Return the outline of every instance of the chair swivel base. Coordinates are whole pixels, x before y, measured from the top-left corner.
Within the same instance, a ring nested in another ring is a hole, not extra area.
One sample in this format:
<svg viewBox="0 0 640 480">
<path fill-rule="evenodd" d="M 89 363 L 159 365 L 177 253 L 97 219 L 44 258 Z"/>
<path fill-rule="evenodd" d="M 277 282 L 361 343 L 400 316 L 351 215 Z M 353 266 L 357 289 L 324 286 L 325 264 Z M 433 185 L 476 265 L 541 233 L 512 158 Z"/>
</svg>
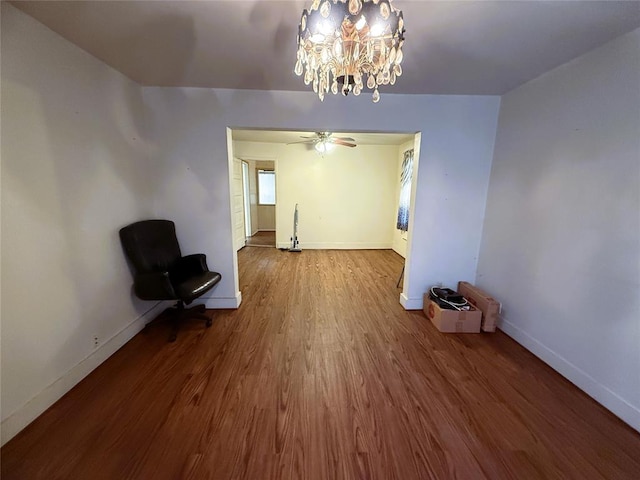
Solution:
<svg viewBox="0 0 640 480">
<path fill-rule="evenodd" d="M 212 319 L 208 316 L 204 314 L 206 308 L 204 304 L 200 304 L 186 309 L 183 301 L 179 301 L 174 307 L 169 310 L 171 316 L 170 320 L 172 328 L 168 341 L 173 342 L 177 339 L 177 335 L 181 322 L 186 319 L 197 318 L 205 321 L 205 325 L 208 329 L 212 324 Z"/>
</svg>

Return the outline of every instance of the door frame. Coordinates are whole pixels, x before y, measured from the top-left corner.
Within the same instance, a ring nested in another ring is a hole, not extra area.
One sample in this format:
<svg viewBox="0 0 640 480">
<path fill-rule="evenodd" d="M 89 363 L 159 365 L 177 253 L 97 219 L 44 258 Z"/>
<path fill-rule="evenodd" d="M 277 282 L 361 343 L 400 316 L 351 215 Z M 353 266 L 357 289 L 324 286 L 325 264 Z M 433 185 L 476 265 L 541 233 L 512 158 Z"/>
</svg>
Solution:
<svg viewBox="0 0 640 480">
<path fill-rule="evenodd" d="M 245 228 L 245 238 L 252 237 L 252 221 L 251 216 L 250 193 L 249 163 L 245 160 L 241 160 L 242 164 L 242 175 L 243 197 L 244 218 Z"/>
</svg>

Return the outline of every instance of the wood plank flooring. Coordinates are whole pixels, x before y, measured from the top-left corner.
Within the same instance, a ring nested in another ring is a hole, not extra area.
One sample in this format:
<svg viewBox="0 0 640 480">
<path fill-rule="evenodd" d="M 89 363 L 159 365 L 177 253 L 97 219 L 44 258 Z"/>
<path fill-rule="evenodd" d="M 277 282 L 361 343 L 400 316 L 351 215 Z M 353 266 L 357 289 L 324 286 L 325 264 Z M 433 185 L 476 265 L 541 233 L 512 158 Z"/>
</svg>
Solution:
<svg viewBox="0 0 640 480">
<path fill-rule="evenodd" d="M 246 246 L 271 247 L 276 247 L 276 238 L 275 231 L 259 231 L 255 235 L 246 238 Z"/>
<path fill-rule="evenodd" d="M 239 310 L 216 312 L 210 330 L 197 323 L 185 325 L 174 344 L 167 343 L 168 326 L 156 322 L 132 340 L 1 450 L 2 480 L 21 479 L 319 479 L 636 479 L 640 478 L 640 435 L 631 429 L 502 333 L 455 335 L 440 334 L 420 312 L 405 312 L 398 303 L 399 290 L 394 288 L 403 263 L 392 251 L 307 251 L 292 253 L 263 248 L 244 249 L 238 252 L 243 303 Z"/>
</svg>

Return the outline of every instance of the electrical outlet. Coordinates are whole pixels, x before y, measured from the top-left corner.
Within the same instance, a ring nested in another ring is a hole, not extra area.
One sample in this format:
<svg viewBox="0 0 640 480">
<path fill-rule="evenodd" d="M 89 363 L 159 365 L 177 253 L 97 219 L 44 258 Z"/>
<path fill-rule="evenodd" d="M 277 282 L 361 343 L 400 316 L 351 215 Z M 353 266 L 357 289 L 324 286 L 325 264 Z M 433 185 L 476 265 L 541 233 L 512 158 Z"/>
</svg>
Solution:
<svg viewBox="0 0 640 480">
<path fill-rule="evenodd" d="M 99 345 L 99 338 L 96 334 L 93 338 L 93 342 L 94 348 L 97 348 Z"/>
</svg>

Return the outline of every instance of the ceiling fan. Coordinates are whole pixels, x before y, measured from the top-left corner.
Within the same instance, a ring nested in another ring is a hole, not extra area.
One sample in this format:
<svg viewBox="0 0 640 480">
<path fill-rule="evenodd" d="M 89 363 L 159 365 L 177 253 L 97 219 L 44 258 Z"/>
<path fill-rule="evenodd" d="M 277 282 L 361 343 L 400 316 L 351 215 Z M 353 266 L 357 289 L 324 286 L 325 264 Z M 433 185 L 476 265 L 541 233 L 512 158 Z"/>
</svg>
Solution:
<svg viewBox="0 0 640 480">
<path fill-rule="evenodd" d="M 311 144 L 320 153 L 324 153 L 330 149 L 334 145 L 339 145 L 353 148 L 357 146 L 354 139 L 350 137 L 333 137 L 331 132 L 315 132 L 315 135 L 309 136 L 301 136 L 304 140 L 289 143 L 286 145 L 297 144 Z"/>
</svg>

